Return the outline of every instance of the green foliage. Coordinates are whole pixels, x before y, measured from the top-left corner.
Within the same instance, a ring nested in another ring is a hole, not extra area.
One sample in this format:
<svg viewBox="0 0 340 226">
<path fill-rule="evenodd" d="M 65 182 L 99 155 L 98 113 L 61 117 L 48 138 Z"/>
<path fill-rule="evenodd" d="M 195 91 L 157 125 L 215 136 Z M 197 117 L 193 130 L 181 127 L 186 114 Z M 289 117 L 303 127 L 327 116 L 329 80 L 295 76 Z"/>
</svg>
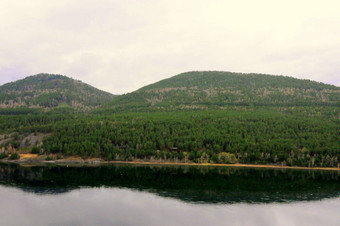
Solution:
<svg viewBox="0 0 340 226">
<path fill-rule="evenodd" d="M 206 109 L 222 109 L 229 106 L 333 106 L 340 106 L 340 88 L 335 86 L 329 85 L 307 80 L 304 80 L 281 76 L 275 76 L 260 74 L 247 74 L 226 72 L 208 71 L 204 72 L 187 72 L 145 87 L 132 93 L 120 96 L 116 98 L 112 101 L 111 106 L 107 106 L 108 110 L 115 111 L 127 110 L 131 111 L 146 110 L 159 110 Z"/>
<path fill-rule="evenodd" d="M 1 153 L 0 154 L 0 159 L 3 159 L 8 157 L 8 154 L 4 152 L 3 152 Z"/>
<path fill-rule="evenodd" d="M 42 74 L 0 87 L 0 102 L 6 105 L 10 99 L 19 104 L 18 100 L 25 100 L 26 106 L 35 105 L 52 108 L 48 110 L 24 107 L 16 108 L 0 108 L 0 134 L 11 134 L 11 139 L 1 142 L 0 147 L 19 149 L 23 134 L 34 133 L 42 133 L 50 135 L 44 140 L 42 148 L 47 154 L 53 153 L 62 156 L 78 155 L 86 157 L 99 157 L 110 160 L 156 159 L 170 161 L 192 162 L 276 164 L 283 165 L 338 167 L 340 158 L 340 88 L 320 83 L 281 76 L 274 76 L 258 74 L 241 74 L 226 72 L 188 72 L 143 88 L 135 92 L 115 98 L 111 103 L 92 111 L 76 111 L 69 107 L 76 103 L 85 107 L 89 106 L 96 107 L 113 98 L 89 86 L 64 76 Z M 32 153 L 39 152 L 40 147 L 32 147 Z"/>
<path fill-rule="evenodd" d="M 39 111 L 32 113 L 26 113 L 29 111 L 23 108 L 18 109 L 12 109 L 11 111 L 7 111 L 5 114 L 1 114 L 1 108 L 0 111 L 0 133 L 9 132 L 21 132 L 19 133 L 31 132 L 35 133 L 38 132 L 47 133 L 52 132 L 53 127 L 55 123 L 60 121 L 71 120 L 78 116 L 72 111 L 70 111 L 63 109 L 55 109 L 47 112 Z M 12 114 L 8 113 L 10 112 L 15 112 Z"/>
<path fill-rule="evenodd" d="M 46 156 L 45 160 L 48 161 L 54 160 L 53 156 Z"/>
<path fill-rule="evenodd" d="M 31 152 L 33 154 L 39 154 L 41 149 L 41 148 L 37 146 L 33 146 L 35 147 L 32 147 Z"/>
<path fill-rule="evenodd" d="M 339 120 L 334 121 L 324 118 L 299 116 L 270 110 L 254 109 L 250 111 L 198 111 L 176 112 L 130 113 L 118 114 L 102 117 L 83 118 L 75 121 L 71 124 L 61 123 L 55 127 L 52 136 L 45 140 L 43 147 L 48 153 L 61 153 L 65 155 L 76 155 L 96 157 L 100 157 L 111 160 L 155 159 L 173 161 L 207 162 L 224 163 L 247 163 L 310 166 L 337 166 L 340 158 L 339 147 Z"/>
<path fill-rule="evenodd" d="M 9 158 L 11 160 L 15 160 L 20 159 L 20 157 L 18 153 L 12 153 Z"/>
<path fill-rule="evenodd" d="M 38 106 L 43 108 L 64 107 L 70 107 L 86 109 L 99 106 L 113 99 L 114 95 L 108 93 L 97 89 L 91 86 L 76 80 L 61 75 L 45 74 L 40 74 L 28 77 L 22 80 L 6 84 L 0 87 L 0 104 L 10 107 L 27 107 Z"/>
</svg>

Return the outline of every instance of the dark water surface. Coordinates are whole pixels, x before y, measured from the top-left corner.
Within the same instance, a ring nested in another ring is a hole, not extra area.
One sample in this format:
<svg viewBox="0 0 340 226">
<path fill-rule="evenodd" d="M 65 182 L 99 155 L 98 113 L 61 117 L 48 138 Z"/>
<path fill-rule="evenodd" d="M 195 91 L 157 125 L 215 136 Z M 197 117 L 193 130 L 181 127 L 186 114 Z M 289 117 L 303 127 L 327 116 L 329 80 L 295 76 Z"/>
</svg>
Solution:
<svg viewBox="0 0 340 226">
<path fill-rule="evenodd" d="M 225 167 L 169 166 L 143 166 L 119 164 L 96 167 L 36 166 L 31 167 L 8 164 L 0 164 L 0 225 L 340 225 L 340 171 L 321 171 L 270 169 L 258 169 Z"/>
</svg>

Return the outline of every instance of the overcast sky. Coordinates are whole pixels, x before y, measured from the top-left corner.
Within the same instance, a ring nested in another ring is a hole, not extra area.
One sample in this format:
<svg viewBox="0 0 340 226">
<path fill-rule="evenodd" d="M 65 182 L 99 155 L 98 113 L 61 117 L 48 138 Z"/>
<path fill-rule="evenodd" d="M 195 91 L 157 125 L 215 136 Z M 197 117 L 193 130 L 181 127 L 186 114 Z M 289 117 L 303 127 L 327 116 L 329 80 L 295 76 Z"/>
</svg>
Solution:
<svg viewBox="0 0 340 226">
<path fill-rule="evenodd" d="M 83 81 L 101 89 L 117 94 L 131 92 L 143 86 L 186 71 L 199 70 L 215 70 L 239 72 L 251 72 L 290 76 L 314 80 L 340 86 L 340 4 L 338 0 L 312 0 L 258 1 L 234 0 L 135 0 L 60 0 L 56 1 L 36 0 L 0 0 L 0 84 L 23 78 L 27 76 L 43 72 L 66 75 Z"/>
</svg>

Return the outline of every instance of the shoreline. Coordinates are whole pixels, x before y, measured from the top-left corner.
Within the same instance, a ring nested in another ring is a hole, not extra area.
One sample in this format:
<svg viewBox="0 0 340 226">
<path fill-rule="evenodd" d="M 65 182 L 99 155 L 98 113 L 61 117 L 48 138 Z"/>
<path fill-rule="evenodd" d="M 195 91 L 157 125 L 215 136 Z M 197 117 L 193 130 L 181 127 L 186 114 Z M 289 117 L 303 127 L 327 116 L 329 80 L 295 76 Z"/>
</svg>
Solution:
<svg viewBox="0 0 340 226">
<path fill-rule="evenodd" d="M 125 161 L 109 161 L 107 162 L 103 162 L 102 164 L 117 164 L 146 165 L 166 165 L 187 166 L 204 166 L 223 167 L 252 168 L 267 168 L 284 169 L 288 169 L 309 170 L 316 170 L 335 171 L 340 171 L 340 168 L 322 167 L 311 167 L 289 166 L 270 165 L 256 164 L 242 164 L 238 163 L 232 164 L 207 163 L 189 163 L 167 162 L 153 162 Z"/>
<path fill-rule="evenodd" d="M 195 163 L 173 162 L 168 162 L 146 161 L 104 161 L 101 159 L 96 158 L 94 159 L 83 159 L 79 157 L 71 157 L 63 159 L 55 160 L 49 160 L 51 161 L 46 160 L 30 158 L 25 158 L 17 160 L 13 160 L 3 159 L 0 160 L 1 163 L 13 163 L 21 165 L 38 165 L 47 164 L 64 165 L 71 166 L 69 165 L 80 166 L 78 165 L 94 166 L 116 164 L 144 165 L 157 165 L 172 166 L 170 165 L 177 166 L 197 166 L 226 167 L 249 168 L 257 168 L 280 169 L 284 169 L 307 170 L 313 170 L 336 171 L 340 171 L 340 168 L 336 167 L 313 167 L 291 166 L 272 165 L 258 164 L 243 164 L 237 163 L 233 164 L 207 163 Z"/>
</svg>

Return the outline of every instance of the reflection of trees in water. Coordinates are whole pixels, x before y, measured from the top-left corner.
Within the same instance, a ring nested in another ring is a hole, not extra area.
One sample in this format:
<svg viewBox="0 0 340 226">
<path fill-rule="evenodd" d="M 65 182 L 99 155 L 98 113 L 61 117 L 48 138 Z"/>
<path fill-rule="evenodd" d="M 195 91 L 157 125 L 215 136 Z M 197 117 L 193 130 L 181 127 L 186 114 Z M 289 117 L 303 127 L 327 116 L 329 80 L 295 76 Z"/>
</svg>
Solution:
<svg viewBox="0 0 340 226">
<path fill-rule="evenodd" d="M 326 198 L 336 197 L 340 195 L 340 176 L 338 171 L 330 171 L 270 169 L 261 169 L 218 167 L 160 166 L 147 166 L 113 165 L 97 167 L 72 167 L 48 166 L 22 167 L 18 165 L 0 164 L 0 178 L 3 185 L 15 186 L 27 191 L 39 193 L 57 193 L 64 192 L 81 187 L 98 187 L 102 186 L 135 189 L 154 193 L 161 196 L 176 198 L 185 201 L 206 203 L 263 202 L 279 202 L 309 200 L 318 200 Z"/>
</svg>

